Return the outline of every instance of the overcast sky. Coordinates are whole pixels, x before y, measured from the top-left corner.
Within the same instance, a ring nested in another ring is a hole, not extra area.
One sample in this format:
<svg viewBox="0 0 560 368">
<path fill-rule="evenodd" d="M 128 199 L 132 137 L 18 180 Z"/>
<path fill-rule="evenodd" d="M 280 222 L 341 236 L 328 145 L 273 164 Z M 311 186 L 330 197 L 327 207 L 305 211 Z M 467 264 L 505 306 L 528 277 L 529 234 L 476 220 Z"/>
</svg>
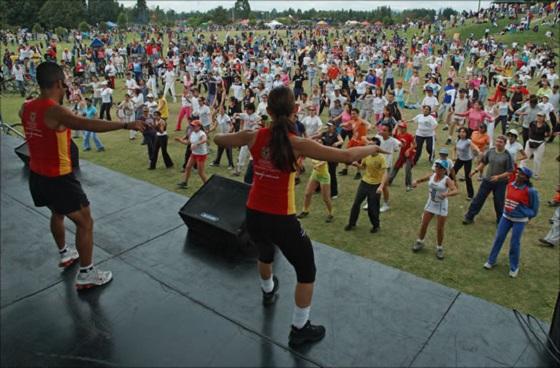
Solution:
<svg viewBox="0 0 560 368">
<path fill-rule="evenodd" d="M 454 1 L 401 1 L 397 0 L 385 1 L 280 1 L 256 0 L 250 0 L 251 9 L 256 10 L 271 10 L 275 8 L 280 11 L 285 10 L 289 8 L 307 10 L 313 8 L 320 10 L 334 10 L 341 9 L 368 10 L 387 5 L 396 10 L 403 10 L 409 8 L 429 8 L 437 10 L 441 8 L 451 7 L 457 10 L 476 10 L 478 7 L 478 0 L 464 1 L 465 0 Z M 214 8 L 220 6 L 227 8 L 232 8 L 236 0 L 216 1 L 212 0 L 206 1 L 195 0 L 181 1 L 162 1 L 148 0 L 147 3 L 149 8 L 158 6 L 164 10 L 173 9 L 178 12 L 200 11 L 206 11 Z M 136 4 L 136 0 L 120 0 L 118 1 L 128 7 L 132 7 Z M 481 7 L 487 7 L 490 5 L 490 1 L 481 1 Z"/>
</svg>

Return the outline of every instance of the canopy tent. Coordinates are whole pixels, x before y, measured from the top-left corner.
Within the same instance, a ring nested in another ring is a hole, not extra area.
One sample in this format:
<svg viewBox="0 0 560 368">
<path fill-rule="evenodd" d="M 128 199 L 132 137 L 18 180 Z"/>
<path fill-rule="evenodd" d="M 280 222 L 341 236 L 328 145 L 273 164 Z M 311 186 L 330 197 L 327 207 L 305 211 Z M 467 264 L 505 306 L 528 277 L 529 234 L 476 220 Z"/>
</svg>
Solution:
<svg viewBox="0 0 560 368">
<path fill-rule="evenodd" d="M 348 26 L 355 26 L 359 24 L 359 22 L 354 20 L 349 20 L 345 22 L 345 25 Z"/>
<path fill-rule="evenodd" d="M 112 29 L 112 28 L 116 28 L 118 26 L 117 24 L 110 21 L 107 21 L 106 24 L 108 27 Z"/>
<path fill-rule="evenodd" d="M 366 20 L 362 22 L 361 21 L 361 25 L 365 26 L 369 26 L 371 24 Z"/>
<path fill-rule="evenodd" d="M 96 38 L 91 42 L 90 47 L 95 48 L 99 48 L 104 46 L 104 43 L 98 38 Z"/>
<path fill-rule="evenodd" d="M 323 21 L 318 21 L 320 22 L 316 22 L 318 23 L 316 24 L 318 28 L 325 28 L 329 26 L 329 24 L 327 22 Z"/>
<path fill-rule="evenodd" d="M 279 27 L 284 25 L 280 22 L 276 20 L 272 20 L 271 22 L 267 23 L 265 23 L 266 26 L 272 29 Z"/>
<path fill-rule="evenodd" d="M 244 26 L 248 26 L 249 24 L 249 19 L 243 19 L 239 21 L 239 25 L 240 24 Z"/>
</svg>

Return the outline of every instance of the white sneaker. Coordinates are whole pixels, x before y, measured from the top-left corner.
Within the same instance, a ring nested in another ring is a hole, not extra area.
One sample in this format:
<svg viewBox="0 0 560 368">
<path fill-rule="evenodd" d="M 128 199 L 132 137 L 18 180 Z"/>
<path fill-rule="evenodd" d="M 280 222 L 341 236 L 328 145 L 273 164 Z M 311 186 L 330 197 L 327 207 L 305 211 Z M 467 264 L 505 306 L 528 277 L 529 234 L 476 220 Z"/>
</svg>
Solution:
<svg viewBox="0 0 560 368">
<path fill-rule="evenodd" d="M 87 289 L 106 284 L 112 280 L 112 275 L 111 271 L 103 271 L 98 269 L 94 267 L 87 272 L 81 272 L 79 271 L 76 277 L 76 286 L 77 290 Z"/>
<path fill-rule="evenodd" d="M 63 268 L 67 268 L 74 264 L 79 258 L 79 255 L 77 251 L 74 247 L 67 247 L 67 249 L 64 253 L 60 253 L 60 256 L 59 267 Z"/>
<path fill-rule="evenodd" d="M 388 204 L 385 203 L 381 206 L 380 211 L 382 213 L 387 212 L 390 208 Z"/>
<path fill-rule="evenodd" d="M 368 203 L 367 202 L 363 205 L 362 209 L 364 210 L 367 210 L 368 208 Z"/>
<path fill-rule="evenodd" d="M 484 262 L 486 263 L 483 266 L 484 268 L 488 270 L 493 268 L 493 265 L 488 262 Z"/>
<path fill-rule="evenodd" d="M 509 276 L 512 278 L 516 278 L 519 272 L 519 268 L 515 269 L 517 270 L 512 271 L 510 270 L 509 272 Z"/>
<path fill-rule="evenodd" d="M 415 252 L 420 251 L 424 246 L 424 242 L 420 241 L 421 240 L 416 240 L 412 247 L 412 251 Z"/>
</svg>

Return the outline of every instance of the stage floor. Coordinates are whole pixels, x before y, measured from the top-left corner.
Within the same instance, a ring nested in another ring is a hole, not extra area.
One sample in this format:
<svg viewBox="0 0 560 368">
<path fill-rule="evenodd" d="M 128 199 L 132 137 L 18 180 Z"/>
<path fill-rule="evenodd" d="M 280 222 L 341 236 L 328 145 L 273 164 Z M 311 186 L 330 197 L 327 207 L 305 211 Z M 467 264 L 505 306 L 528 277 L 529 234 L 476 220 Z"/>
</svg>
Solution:
<svg viewBox="0 0 560 368">
<path fill-rule="evenodd" d="M 294 350 L 287 347 L 293 302 L 294 272 L 280 255 L 274 270 L 280 281 L 280 297 L 270 309 L 263 308 L 254 259 L 227 259 L 186 241 L 187 230 L 177 212 L 188 198 L 83 161 L 79 178 L 91 202 L 95 225 L 95 258 L 99 267 L 113 270 L 114 281 L 105 287 L 77 294 L 73 283 L 77 265 L 62 273 L 57 267 L 58 256 L 49 231 L 48 210 L 33 207 L 22 162 L 15 156 L 13 149 L 21 141 L 2 135 L 1 140 L 1 366 L 51 365 L 62 366 L 393 366 L 543 366 L 547 364 L 542 348 L 518 320 L 511 310 L 367 259 L 352 255 L 320 243 L 314 243 L 318 273 L 311 318 L 313 322 L 324 324 L 328 332 L 324 340 L 305 349 Z M 68 243 L 73 241 L 73 226 L 67 222 Z"/>
</svg>

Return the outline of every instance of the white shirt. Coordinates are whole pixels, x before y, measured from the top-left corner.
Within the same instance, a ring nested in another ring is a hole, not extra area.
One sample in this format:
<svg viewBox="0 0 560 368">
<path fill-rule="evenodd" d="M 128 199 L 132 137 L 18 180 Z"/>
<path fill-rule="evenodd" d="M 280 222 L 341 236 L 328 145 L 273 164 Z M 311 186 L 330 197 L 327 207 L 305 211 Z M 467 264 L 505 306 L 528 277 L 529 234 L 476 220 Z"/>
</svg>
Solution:
<svg viewBox="0 0 560 368">
<path fill-rule="evenodd" d="M 127 90 L 128 88 L 128 93 L 132 95 L 135 89 L 139 87 L 138 86 L 135 80 L 131 78 L 132 79 L 127 79 L 125 82 Z"/>
<path fill-rule="evenodd" d="M 267 115 L 267 102 L 262 101 L 258 104 L 256 112 L 258 116 Z"/>
<path fill-rule="evenodd" d="M 157 110 L 158 103 L 154 101 L 147 101 L 143 104 L 149 109 L 149 113 L 152 114 Z"/>
<path fill-rule="evenodd" d="M 516 160 L 518 152 L 523 150 L 523 145 L 516 141 L 515 141 L 512 145 L 508 139 L 505 146 L 505 150 L 509 152 L 514 162 Z"/>
<path fill-rule="evenodd" d="M 144 98 L 142 93 L 140 93 L 136 96 L 132 97 L 132 100 L 136 109 L 137 109 L 144 105 Z"/>
<path fill-rule="evenodd" d="M 419 124 L 418 125 L 415 135 L 421 137 L 433 137 L 435 134 L 435 128 L 438 124 L 435 118 L 431 115 L 425 116 L 423 114 L 419 114 L 412 119 Z"/>
<path fill-rule="evenodd" d="M 385 97 L 374 97 L 373 100 L 373 109 L 374 113 L 379 114 L 383 113 L 384 108 L 387 104 L 388 102 Z"/>
<path fill-rule="evenodd" d="M 233 92 L 233 96 L 239 101 L 240 101 L 243 99 L 244 95 L 244 89 L 243 85 L 237 84 L 233 84 L 231 87 L 231 88 Z"/>
<path fill-rule="evenodd" d="M 199 116 L 200 105 L 198 99 L 198 98 L 193 96 L 191 99 L 192 109 L 192 115 L 195 116 Z"/>
<path fill-rule="evenodd" d="M 204 155 L 208 154 L 208 148 L 207 143 L 205 143 L 198 145 L 197 144 L 206 138 L 206 133 L 202 130 L 197 131 L 199 132 L 192 131 L 189 136 L 189 140 L 191 144 L 191 149 L 193 154 L 198 155 Z"/>
<path fill-rule="evenodd" d="M 199 107 L 199 116 L 198 114 L 201 123 L 204 127 L 208 127 L 211 123 L 210 114 L 210 108 L 206 105 L 204 105 Z"/>
<path fill-rule="evenodd" d="M 173 84 L 175 81 L 176 75 L 175 77 L 175 72 L 172 70 L 167 70 L 164 74 L 164 79 L 166 84 Z"/>
<path fill-rule="evenodd" d="M 106 74 L 110 77 L 114 77 L 115 76 L 117 71 L 114 65 L 110 64 L 108 64 L 107 66 L 106 64 L 105 70 L 104 68 Z"/>
<path fill-rule="evenodd" d="M 192 106 L 191 99 L 192 98 L 188 97 L 183 96 L 182 95 L 181 100 L 182 107 L 190 107 Z"/>
<path fill-rule="evenodd" d="M 218 114 L 216 117 L 217 125 L 217 133 L 221 134 L 230 132 L 231 123 L 231 119 L 227 114 L 223 114 L 223 115 Z"/>
<path fill-rule="evenodd" d="M 318 133 L 321 129 L 323 124 L 319 116 L 315 115 L 316 116 L 306 116 L 302 121 L 305 127 L 307 136 L 310 137 Z"/>
<path fill-rule="evenodd" d="M 425 96 L 423 100 L 422 101 L 422 106 L 426 105 L 431 107 L 431 111 L 434 111 L 436 106 L 440 105 L 436 97 L 434 96 Z"/>
<path fill-rule="evenodd" d="M 254 113 L 250 115 L 246 113 L 239 113 L 239 118 L 243 120 L 243 123 L 241 129 L 242 130 L 246 131 L 247 130 L 257 130 L 259 127 L 259 119 L 258 114 Z"/>
<path fill-rule="evenodd" d="M 111 98 L 113 91 L 111 88 L 107 87 L 105 87 L 101 92 L 100 96 L 101 94 L 102 103 L 111 103 Z"/>
<path fill-rule="evenodd" d="M 23 67 L 16 67 L 16 65 L 14 65 L 12 69 L 12 73 L 17 81 L 24 81 L 24 72 Z"/>
<path fill-rule="evenodd" d="M 334 95 L 331 97 L 330 108 L 333 108 L 336 100 L 339 100 L 341 104 L 341 106 L 344 106 L 345 101 L 346 103 L 347 98 L 341 95 L 338 96 Z"/>
<path fill-rule="evenodd" d="M 380 140 L 380 148 L 390 153 L 385 154 L 385 159 L 388 167 L 391 168 L 393 161 L 393 153 L 400 151 L 401 142 L 390 135 L 386 140 L 379 134 L 375 136 Z"/>
</svg>

